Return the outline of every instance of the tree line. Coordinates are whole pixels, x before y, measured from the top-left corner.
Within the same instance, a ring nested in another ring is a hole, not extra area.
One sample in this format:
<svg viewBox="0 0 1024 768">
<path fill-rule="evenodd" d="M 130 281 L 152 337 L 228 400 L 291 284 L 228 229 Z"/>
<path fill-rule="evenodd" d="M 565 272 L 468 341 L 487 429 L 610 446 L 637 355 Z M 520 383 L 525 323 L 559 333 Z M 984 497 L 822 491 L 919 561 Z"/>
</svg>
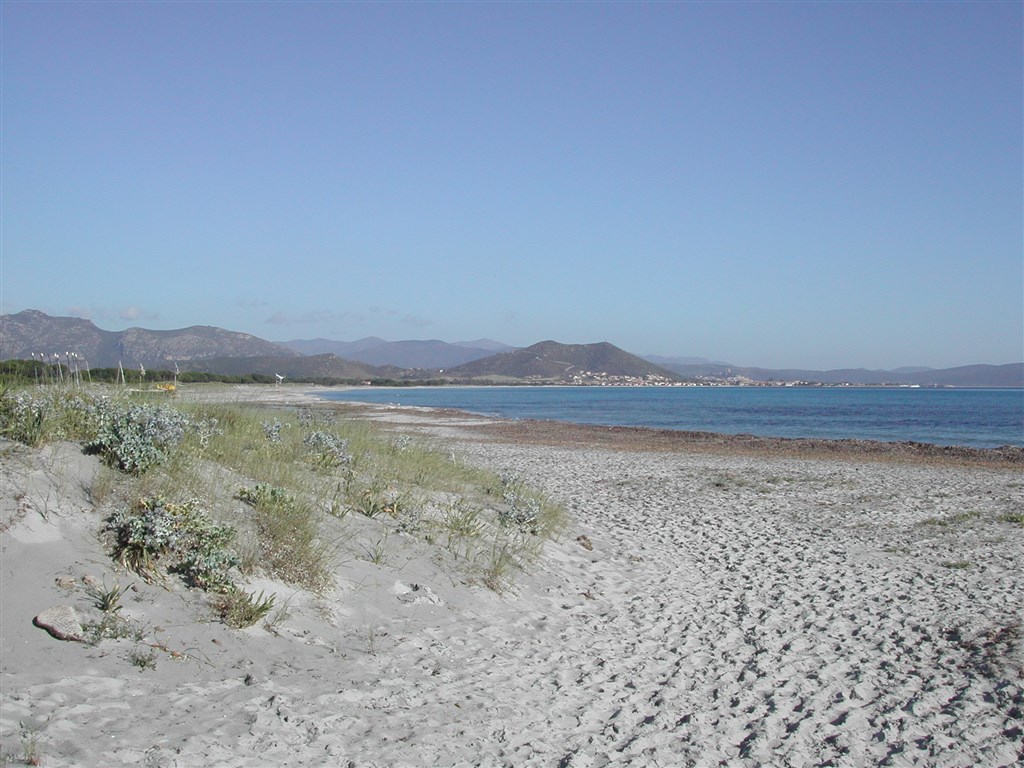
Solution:
<svg viewBox="0 0 1024 768">
<path fill-rule="evenodd" d="M 118 383 L 122 381 L 128 384 L 206 383 L 255 384 L 276 384 L 276 376 L 258 373 L 234 375 L 205 372 L 156 370 L 111 368 L 72 368 L 63 364 L 49 364 L 35 360 L 0 360 L 0 383 L 10 386 L 17 385 L 63 383 Z M 368 383 L 373 386 L 442 385 L 450 382 L 438 380 L 413 381 L 387 378 L 371 379 L 356 379 L 312 376 L 308 377 L 288 377 L 288 382 L 326 386 L 359 385 Z"/>
</svg>

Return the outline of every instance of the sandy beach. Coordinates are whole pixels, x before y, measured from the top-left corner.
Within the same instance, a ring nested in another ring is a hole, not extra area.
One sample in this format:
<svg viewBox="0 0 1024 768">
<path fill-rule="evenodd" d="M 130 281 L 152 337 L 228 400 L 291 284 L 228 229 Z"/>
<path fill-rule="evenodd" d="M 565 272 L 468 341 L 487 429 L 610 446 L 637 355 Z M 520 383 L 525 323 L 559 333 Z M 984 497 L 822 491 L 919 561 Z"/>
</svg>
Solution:
<svg viewBox="0 0 1024 768">
<path fill-rule="evenodd" d="M 394 538 L 387 559 L 376 564 L 356 555 L 377 522 L 346 519 L 344 555 L 336 562 L 334 589 L 319 597 L 259 579 L 250 588 L 274 591 L 287 610 L 273 626 L 234 630 L 213 619 L 201 596 L 181 586 L 150 584 L 117 569 L 97 536 L 102 518 L 89 493 L 100 464 L 71 442 L 35 449 L 4 442 L 0 494 L 2 600 L 0 738 L 9 764 L 19 764 L 32 747 L 46 766 L 670 766 L 1013 766 L 1024 761 L 1024 477 L 1018 458 L 800 445 L 767 442 L 686 444 L 650 433 L 514 424 L 417 409 L 339 407 L 397 431 L 428 436 L 469 463 L 517 473 L 568 508 L 570 527 L 501 595 L 460 577 L 421 540 Z M 156 664 L 142 668 L 125 660 L 133 642 L 113 639 L 96 645 L 56 640 L 32 622 L 51 606 L 70 605 L 87 618 L 91 609 L 82 586 L 115 581 L 130 588 L 123 611 L 142 627 Z M 230 389 L 217 396 L 295 404 L 315 402 L 299 388 Z"/>
</svg>

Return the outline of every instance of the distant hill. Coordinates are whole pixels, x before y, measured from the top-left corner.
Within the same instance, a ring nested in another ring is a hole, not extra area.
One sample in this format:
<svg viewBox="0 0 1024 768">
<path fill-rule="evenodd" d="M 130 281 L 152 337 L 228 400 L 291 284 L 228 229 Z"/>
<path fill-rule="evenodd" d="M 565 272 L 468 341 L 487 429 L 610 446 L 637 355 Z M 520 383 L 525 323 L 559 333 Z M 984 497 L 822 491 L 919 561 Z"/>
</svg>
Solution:
<svg viewBox="0 0 1024 768">
<path fill-rule="evenodd" d="M 1024 387 L 1024 362 L 1004 365 L 972 365 L 939 370 L 932 370 L 907 374 L 912 383 L 964 387 L 1011 387 L 1020 388 Z"/>
<path fill-rule="evenodd" d="M 280 343 L 285 346 L 304 355 L 317 355 L 330 353 L 346 359 L 355 359 L 354 355 L 366 350 L 389 343 L 384 339 L 377 337 L 367 337 L 351 342 L 338 341 L 321 338 L 302 340 L 294 340 Z"/>
<path fill-rule="evenodd" d="M 88 320 L 70 317 L 53 317 L 35 310 L 0 316 L 0 359 L 31 359 L 33 353 L 60 354 L 73 351 L 84 358 L 92 368 L 124 366 L 133 368 L 141 364 L 150 368 L 173 368 L 175 363 L 180 364 L 219 357 L 247 357 L 260 356 L 299 357 L 298 352 L 248 334 L 207 326 L 195 326 L 174 330 L 161 331 L 133 328 L 118 332 L 101 330 Z"/>
<path fill-rule="evenodd" d="M 352 358 L 373 365 L 393 365 L 403 368 L 446 369 L 491 356 L 495 353 L 486 349 L 460 346 L 437 340 L 409 340 L 384 344 L 355 354 Z"/>
<path fill-rule="evenodd" d="M 377 366 L 389 365 L 407 369 L 445 369 L 483 358 L 513 348 L 494 340 L 482 339 L 478 342 L 462 342 L 450 343 L 439 340 L 409 340 L 389 342 L 373 337 L 353 342 L 339 342 L 322 339 L 290 341 L 285 344 L 291 348 L 304 354 L 315 354 L 330 352 L 346 358 Z"/>
<path fill-rule="evenodd" d="M 486 350 L 492 353 L 498 353 L 513 350 L 517 348 L 502 342 L 486 338 L 482 338 L 472 341 L 468 341 L 452 342 L 456 346 Z"/>
<path fill-rule="evenodd" d="M 752 367 L 731 366 L 726 364 L 687 364 L 669 363 L 664 366 L 684 378 L 696 379 L 701 378 L 724 379 L 734 377 L 743 377 L 762 382 L 780 382 L 801 381 L 828 384 L 880 385 L 884 384 L 903 385 L 970 387 L 1024 387 L 1024 362 L 1001 365 L 972 365 L 946 369 L 904 368 L 894 370 L 836 369 L 826 371 L 803 369 L 771 369 Z"/>
<path fill-rule="evenodd" d="M 670 371 L 624 351 L 607 342 L 579 345 L 569 345 L 551 341 L 544 341 L 526 348 L 501 353 L 446 370 L 445 376 L 459 378 L 495 378 L 565 381 L 585 371 L 616 376 L 643 377 L 649 375 L 658 375 L 673 379 L 679 378 Z"/>
</svg>

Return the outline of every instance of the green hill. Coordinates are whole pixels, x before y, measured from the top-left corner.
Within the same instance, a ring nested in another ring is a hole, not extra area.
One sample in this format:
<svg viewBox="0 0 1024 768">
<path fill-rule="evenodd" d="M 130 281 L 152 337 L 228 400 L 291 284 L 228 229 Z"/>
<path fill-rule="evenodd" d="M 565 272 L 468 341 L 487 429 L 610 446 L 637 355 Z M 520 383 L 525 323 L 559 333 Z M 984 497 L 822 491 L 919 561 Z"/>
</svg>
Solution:
<svg viewBox="0 0 1024 768">
<path fill-rule="evenodd" d="M 553 341 L 544 341 L 529 347 L 502 353 L 446 370 L 445 377 L 464 379 L 493 378 L 566 382 L 585 374 L 609 376 L 644 378 L 653 376 L 675 381 L 679 378 L 676 374 L 606 342 L 591 344 L 563 344 Z"/>
</svg>

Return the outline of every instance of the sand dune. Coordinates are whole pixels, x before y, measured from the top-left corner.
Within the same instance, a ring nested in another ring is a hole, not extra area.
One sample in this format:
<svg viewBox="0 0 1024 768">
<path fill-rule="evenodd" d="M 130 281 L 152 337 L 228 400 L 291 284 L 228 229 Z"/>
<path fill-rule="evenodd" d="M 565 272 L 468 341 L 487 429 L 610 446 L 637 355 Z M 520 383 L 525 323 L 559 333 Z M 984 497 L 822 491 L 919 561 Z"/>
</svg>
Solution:
<svg viewBox="0 0 1024 768">
<path fill-rule="evenodd" d="M 295 592 L 274 632 L 258 627 L 238 632 L 211 620 L 200 597 L 180 587 L 164 588 L 117 574 L 95 536 L 99 521 L 86 490 L 96 465 L 67 444 L 37 451 L 5 443 L 2 488 L 2 749 L 19 760 L 27 739 L 36 739 L 47 766 L 246 766 L 297 765 L 412 766 L 711 766 L 1010 766 L 1024 761 L 1024 526 L 1012 520 L 1024 510 L 1024 483 L 1019 470 L 948 465 L 515 444 L 481 439 L 470 421 L 379 410 L 393 429 L 430 432 L 470 462 L 516 471 L 570 508 L 574 522 L 507 595 L 466 583 L 419 542 L 407 541 L 384 566 L 353 560 L 338 564 L 336 590 L 320 600 Z M 133 641 L 112 639 L 95 646 L 54 640 L 31 623 L 38 611 L 63 601 L 90 615 L 80 588 L 84 576 L 134 585 L 125 610 L 146 627 L 145 647 L 154 648 L 156 668 L 141 669 L 125 660 Z"/>
</svg>

